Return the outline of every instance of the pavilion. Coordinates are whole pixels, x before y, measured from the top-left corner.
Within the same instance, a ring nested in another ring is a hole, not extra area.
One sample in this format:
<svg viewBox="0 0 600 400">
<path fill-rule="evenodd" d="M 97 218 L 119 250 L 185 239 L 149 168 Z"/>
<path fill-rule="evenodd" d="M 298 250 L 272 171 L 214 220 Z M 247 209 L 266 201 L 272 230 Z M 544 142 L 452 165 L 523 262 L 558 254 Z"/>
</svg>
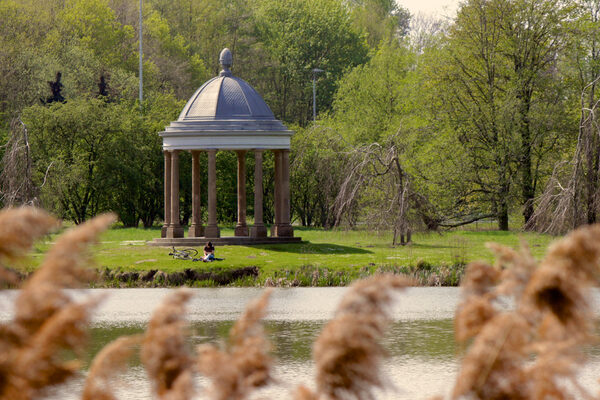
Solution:
<svg viewBox="0 0 600 400">
<path fill-rule="evenodd" d="M 223 69 L 218 76 L 209 80 L 198 89 L 186 104 L 177 121 L 173 121 L 160 135 L 163 141 L 164 161 L 164 196 L 165 216 L 160 238 L 155 239 L 148 244 L 162 246 L 198 246 L 209 240 L 216 244 L 249 244 L 298 242 L 300 238 L 294 237 L 290 219 L 290 186 L 289 162 L 290 140 L 293 133 L 277 119 L 259 94 L 245 81 L 232 75 L 230 69 L 233 63 L 232 53 L 226 48 L 220 54 L 220 62 Z M 216 151 L 235 151 L 237 155 L 237 221 L 234 237 L 221 237 L 217 221 Z M 184 230 L 179 221 L 179 155 L 180 151 L 190 151 L 192 156 L 192 216 L 188 236 L 184 238 Z M 263 154 L 266 150 L 274 153 L 275 168 L 274 209 L 275 221 L 269 236 L 263 220 Z M 254 181 L 254 224 L 250 228 L 246 223 L 245 159 L 248 151 L 253 151 L 255 160 Z M 208 220 L 205 227 L 201 219 L 199 153 L 206 151 L 208 158 L 208 205 Z"/>
</svg>

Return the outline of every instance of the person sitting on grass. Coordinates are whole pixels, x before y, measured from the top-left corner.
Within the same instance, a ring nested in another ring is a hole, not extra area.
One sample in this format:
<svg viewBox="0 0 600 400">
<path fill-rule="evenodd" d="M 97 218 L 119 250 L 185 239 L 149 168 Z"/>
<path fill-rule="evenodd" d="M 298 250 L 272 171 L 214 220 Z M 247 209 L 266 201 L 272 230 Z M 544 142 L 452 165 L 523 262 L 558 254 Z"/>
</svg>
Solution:
<svg viewBox="0 0 600 400">
<path fill-rule="evenodd" d="M 211 242 L 209 241 L 204 248 L 204 254 L 203 261 L 205 262 L 214 261 L 215 259 L 214 253 L 215 249 Z"/>
</svg>

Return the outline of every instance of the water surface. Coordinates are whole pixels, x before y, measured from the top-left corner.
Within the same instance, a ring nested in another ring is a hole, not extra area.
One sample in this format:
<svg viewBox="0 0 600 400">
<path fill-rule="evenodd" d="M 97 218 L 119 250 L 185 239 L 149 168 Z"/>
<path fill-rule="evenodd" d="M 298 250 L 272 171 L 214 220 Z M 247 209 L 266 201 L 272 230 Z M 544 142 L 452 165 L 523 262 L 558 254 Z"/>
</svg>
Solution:
<svg viewBox="0 0 600 400">
<path fill-rule="evenodd" d="M 394 320 L 384 340 L 384 344 L 390 356 L 384 363 L 383 370 L 397 389 L 377 394 L 379 399 L 427 399 L 434 395 L 449 393 L 457 373 L 462 350 L 455 345 L 453 331 L 453 316 L 459 297 L 459 288 L 410 288 L 399 295 L 392 311 Z M 291 397 L 287 394 L 299 383 L 313 386 L 314 366 L 311 360 L 311 345 L 325 324 L 333 315 L 336 307 L 347 288 L 282 288 L 274 290 L 265 324 L 268 335 L 274 347 L 275 371 L 279 383 L 256 393 L 255 398 L 283 399 Z M 142 332 L 154 310 L 173 289 L 91 289 L 70 292 L 76 297 L 93 295 L 106 296 L 105 300 L 94 315 L 90 348 L 90 358 L 105 345 L 119 336 Z M 190 348 L 200 343 L 217 343 L 225 338 L 229 329 L 244 309 L 247 302 L 261 294 L 262 288 L 204 288 L 191 290 L 194 295 L 188 306 L 187 318 L 190 323 Z M 120 399 L 152 399 L 148 380 L 138 360 L 134 360 L 124 376 L 118 393 Z M 51 394 L 50 399 L 76 399 L 80 397 L 83 378 L 79 377 Z M 600 363 L 600 355 L 595 351 L 591 357 L 590 366 L 583 372 L 582 379 L 587 386 L 597 387 L 597 367 Z M 17 291 L 0 292 L 0 321 L 11 319 L 11 304 Z M 208 385 L 204 379 L 198 378 L 197 385 L 200 390 Z"/>
</svg>

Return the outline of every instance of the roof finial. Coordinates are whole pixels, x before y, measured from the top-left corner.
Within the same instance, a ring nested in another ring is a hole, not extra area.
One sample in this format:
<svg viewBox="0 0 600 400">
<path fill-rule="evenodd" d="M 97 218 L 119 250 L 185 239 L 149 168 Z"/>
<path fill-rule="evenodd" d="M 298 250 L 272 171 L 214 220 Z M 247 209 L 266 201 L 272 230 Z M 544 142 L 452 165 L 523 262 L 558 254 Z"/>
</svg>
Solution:
<svg viewBox="0 0 600 400">
<path fill-rule="evenodd" d="M 231 51 L 227 48 L 224 48 L 221 52 L 219 57 L 219 61 L 223 69 L 220 73 L 219 75 L 222 76 L 231 76 L 232 74 L 230 70 L 233 64 L 233 59 Z"/>
</svg>

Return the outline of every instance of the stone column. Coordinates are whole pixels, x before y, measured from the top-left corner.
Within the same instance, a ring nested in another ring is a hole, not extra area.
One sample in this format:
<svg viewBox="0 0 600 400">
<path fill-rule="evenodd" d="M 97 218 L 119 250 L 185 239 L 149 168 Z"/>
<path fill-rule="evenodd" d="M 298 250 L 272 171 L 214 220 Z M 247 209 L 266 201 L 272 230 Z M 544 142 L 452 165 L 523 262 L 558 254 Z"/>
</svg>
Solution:
<svg viewBox="0 0 600 400">
<path fill-rule="evenodd" d="M 164 153 L 164 222 L 163 226 L 161 230 L 161 237 L 163 238 L 167 237 L 167 229 L 170 223 L 170 212 L 171 204 L 170 206 L 171 195 L 170 191 L 171 187 L 171 153 L 165 150 Z"/>
<path fill-rule="evenodd" d="M 216 149 L 207 150 L 208 158 L 208 221 L 205 230 L 205 236 L 208 238 L 216 238 L 220 237 L 220 230 L 217 224 L 217 220 L 216 203 L 217 199 L 216 176 Z"/>
<path fill-rule="evenodd" d="M 254 186 L 254 226 L 250 230 L 250 236 L 254 238 L 261 238 L 267 236 L 267 231 L 263 221 L 263 170 L 262 168 L 263 152 L 259 150 L 254 151 L 255 157 Z"/>
<path fill-rule="evenodd" d="M 200 188 L 201 184 L 200 179 L 200 172 L 199 159 L 200 151 L 196 150 L 191 150 L 192 158 L 192 222 L 190 226 L 188 236 L 191 237 L 200 237 L 204 236 L 204 227 L 202 226 L 200 200 Z"/>
<path fill-rule="evenodd" d="M 246 182 L 245 178 L 246 174 L 245 161 L 246 151 L 236 151 L 237 157 L 237 222 L 234 235 L 237 236 L 248 236 L 249 234 L 246 222 L 246 187 L 245 189 Z"/>
<path fill-rule="evenodd" d="M 286 237 L 293 237 L 293 229 L 291 225 L 291 215 L 290 192 L 289 150 L 286 149 L 281 151 L 281 192 L 280 196 L 281 206 L 281 222 L 279 226 L 277 236 Z"/>
<path fill-rule="evenodd" d="M 271 236 L 278 236 L 278 227 L 281 223 L 281 150 L 273 150 L 274 156 L 274 202 L 274 215 L 275 219 L 274 224 L 271 228 Z"/>
<path fill-rule="evenodd" d="M 180 226 L 179 219 L 179 150 L 175 150 L 171 152 L 171 199 L 170 203 L 171 207 L 170 222 L 167 231 L 167 238 L 180 238 L 184 236 L 183 228 Z"/>
</svg>

